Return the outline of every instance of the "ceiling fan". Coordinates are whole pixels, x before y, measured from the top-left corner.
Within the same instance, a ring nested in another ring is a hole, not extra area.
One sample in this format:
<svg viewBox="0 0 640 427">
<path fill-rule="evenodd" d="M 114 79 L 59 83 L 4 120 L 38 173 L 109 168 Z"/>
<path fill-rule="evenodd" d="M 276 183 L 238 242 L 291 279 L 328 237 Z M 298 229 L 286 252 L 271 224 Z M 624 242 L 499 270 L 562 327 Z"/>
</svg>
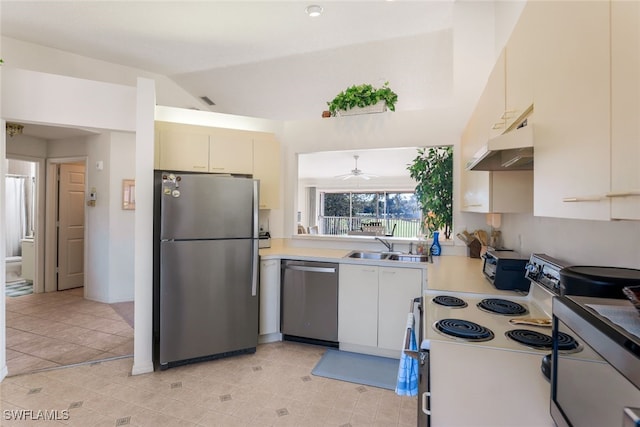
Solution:
<svg viewBox="0 0 640 427">
<path fill-rule="evenodd" d="M 358 164 L 359 155 L 354 155 L 355 165 L 354 169 L 352 169 L 350 173 L 334 176 L 338 179 L 347 180 L 353 178 L 368 180 L 372 178 L 376 178 L 378 176 L 376 175 L 364 173 L 361 169 L 358 169 Z"/>
</svg>

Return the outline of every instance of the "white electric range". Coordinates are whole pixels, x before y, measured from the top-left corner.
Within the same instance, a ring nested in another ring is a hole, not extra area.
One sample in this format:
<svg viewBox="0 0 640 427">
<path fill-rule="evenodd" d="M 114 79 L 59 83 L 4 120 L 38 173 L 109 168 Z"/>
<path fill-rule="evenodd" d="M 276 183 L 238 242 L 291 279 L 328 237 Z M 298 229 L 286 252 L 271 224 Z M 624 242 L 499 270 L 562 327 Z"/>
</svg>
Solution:
<svg viewBox="0 0 640 427">
<path fill-rule="evenodd" d="M 425 291 L 422 301 L 418 426 L 537 426 L 554 425 L 549 413 L 549 383 L 541 371 L 542 358 L 552 352 L 552 301 L 559 287 L 559 272 L 565 265 L 561 262 L 545 255 L 533 254 L 526 268 L 526 277 L 532 282 L 528 293 L 514 292 L 508 296 L 503 292 L 480 294 L 430 290 Z M 581 344 L 568 336 L 567 352 L 581 352 Z M 513 334 L 515 339 L 525 339 L 525 344 L 508 337 Z M 455 306 L 442 305 L 442 300 Z"/>
</svg>

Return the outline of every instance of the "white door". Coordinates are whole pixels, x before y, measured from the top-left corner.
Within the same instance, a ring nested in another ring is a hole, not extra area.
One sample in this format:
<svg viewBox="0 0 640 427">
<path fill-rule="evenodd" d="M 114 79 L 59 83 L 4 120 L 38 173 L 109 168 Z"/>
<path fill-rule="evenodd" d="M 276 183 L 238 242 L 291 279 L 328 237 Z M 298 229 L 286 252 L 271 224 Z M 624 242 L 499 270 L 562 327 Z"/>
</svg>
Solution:
<svg viewBox="0 0 640 427">
<path fill-rule="evenodd" d="M 58 239 L 57 290 L 64 290 L 84 286 L 84 212 L 85 190 L 85 164 L 59 164 L 58 217 Z"/>
</svg>

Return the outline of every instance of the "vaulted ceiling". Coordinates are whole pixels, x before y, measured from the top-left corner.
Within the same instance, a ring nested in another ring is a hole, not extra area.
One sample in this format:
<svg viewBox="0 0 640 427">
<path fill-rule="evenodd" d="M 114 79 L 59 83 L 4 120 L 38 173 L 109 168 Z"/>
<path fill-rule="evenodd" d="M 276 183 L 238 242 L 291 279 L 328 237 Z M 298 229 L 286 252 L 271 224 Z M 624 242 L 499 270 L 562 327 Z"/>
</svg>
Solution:
<svg viewBox="0 0 640 427">
<path fill-rule="evenodd" d="M 466 8 L 492 12 L 498 3 L 487 1 L 318 1 L 324 12 L 314 19 L 306 15 L 305 8 L 318 0 L 260 1 L 22 1 L 1 0 L 0 7 L 2 36 L 168 76 L 195 98 L 192 104 L 174 106 L 281 120 L 319 118 L 326 105 L 338 92 L 353 84 L 368 83 L 378 86 L 388 81 L 399 96 L 397 110 L 416 110 L 450 102 L 456 84 L 454 67 L 473 67 L 479 62 L 486 64 L 494 60 L 495 50 L 455 52 L 461 38 L 486 39 L 487 44 L 494 44 L 493 23 L 486 13 L 476 15 L 478 21 L 463 35 L 459 28 L 454 31 L 456 18 Z M 454 64 L 454 54 L 469 60 L 467 64 Z M 204 95 L 216 103 L 212 107 L 199 99 Z M 486 74 L 487 66 L 482 66 L 477 72 Z M 9 64 L 12 58 L 5 56 L 4 60 Z M 476 31 L 479 27 L 492 31 Z"/>
</svg>

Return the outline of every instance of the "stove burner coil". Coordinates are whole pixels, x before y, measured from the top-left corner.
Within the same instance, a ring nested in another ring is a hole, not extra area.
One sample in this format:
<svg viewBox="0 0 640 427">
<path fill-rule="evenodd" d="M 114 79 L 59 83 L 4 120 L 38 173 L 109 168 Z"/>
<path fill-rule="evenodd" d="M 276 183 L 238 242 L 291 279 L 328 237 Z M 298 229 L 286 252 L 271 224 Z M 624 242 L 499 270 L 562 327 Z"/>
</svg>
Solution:
<svg viewBox="0 0 640 427">
<path fill-rule="evenodd" d="M 478 308 L 487 312 L 503 315 L 522 315 L 527 313 L 529 311 L 523 306 L 515 302 L 507 300 L 494 298 L 490 298 L 488 299 L 484 299 L 477 304 Z"/>
<path fill-rule="evenodd" d="M 558 339 L 557 338 L 558 345 L 558 350 L 566 352 L 579 351 L 580 347 L 579 343 L 571 336 L 563 332 L 557 331 Z"/>
<path fill-rule="evenodd" d="M 519 343 L 532 348 L 544 350 L 552 349 L 553 342 L 552 337 L 548 335 L 535 331 L 523 329 L 516 329 L 505 332 L 505 336 Z"/>
<path fill-rule="evenodd" d="M 440 305 L 448 307 L 457 308 L 462 308 L 467 307 L 467 303 L 463 300 L 454 296 L 442 295 L 438 295 L 432 299 L 433 302 Z"/>
<path fill-rule="evenodd" d="M 490 329 L 467 320 L 446 318 L 436 321 L 433 326 L 435 330 L 443 334 L 469 341 L 473 341 L 477 342 L 490 340 L 494 338 L 494 334 Z"/>
<path fill-rule="evenodd" d="M 553 340 L 551 336 L 535 331 L 523 329 L 515 329 L 505 332 L 505 336 L 519 343 L 532 348 L 543 350 L 551 350 L 553 347 Z M 562 332 L 558 332 L 558 350 L 560 351 L 567 352 L 578 351 L 579 347 L 578 343 L 574 338 L 567 334 Z"/>
</svg>

